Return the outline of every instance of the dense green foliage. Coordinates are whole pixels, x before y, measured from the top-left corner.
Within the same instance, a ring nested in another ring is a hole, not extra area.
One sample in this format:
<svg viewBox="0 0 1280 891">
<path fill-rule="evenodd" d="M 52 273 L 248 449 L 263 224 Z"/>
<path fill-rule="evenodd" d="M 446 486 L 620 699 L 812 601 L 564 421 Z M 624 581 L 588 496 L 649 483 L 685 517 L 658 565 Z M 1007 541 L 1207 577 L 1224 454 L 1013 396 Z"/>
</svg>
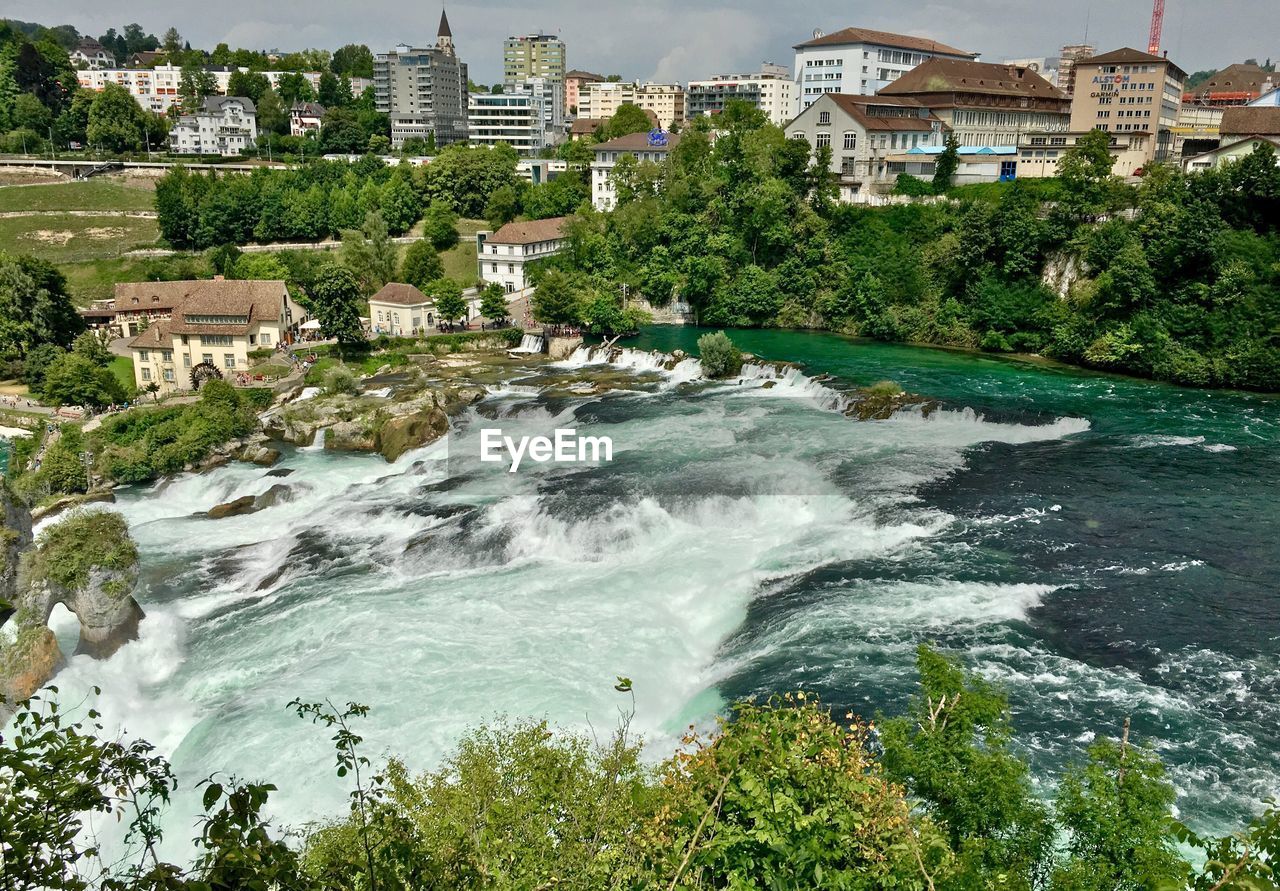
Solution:
<svg viewBox="0 0 1280 891">
<path fill-rule="evenodd" d="M 1280 390 L 1280 170 L 1269 147 L 1223 169 L 1191 175 L 1155 166 L 1136 189 L 1113 178 L 1105 134 L 1085 138 L 1065 156 L 1057 179 L 951 189 L 948 201 L 877 208 L 834 204 L 826 157 L 749 112 L 725 113 L 714 146 L 696 121 L 662 165 L 619 162 L 613 173 L 620 206 L 608 215 L 584 208 L 569 223 L 569 248 L 548 263 L 610 290 L 624 285 L 658 305 L 680 300 L 707 325 L 820 327 L 889 340 L 1040 353 L 1069 362 L 1193 385 Z"/>
<path fill-rule="evenodd" d="M 289 170 L 263 168 L 248 174 L 199 174 L 177 167 L 157 182 L 156 205 L 162 237 L 176 247 L 202 249 L 227 244 L 322 239 L 360 228 L 370 212 L 379 211 L 391 236 L 407 232 L 430 207 L 428 222 L 434 224 L 426 235 L 441 250 L 456 242 L 456 216 L 481 217 L 490 193 L 515 184 L 517 155 L 506 145 L 492 148 L 457 145 L 444 149 L 433 163 L 423 167 L 389 166 L 370 154 L 353 163 L 317 161 Z M 450 214 L 455 215 L 446 226 L 437 225 Z"/>
<path fill-rule="evenodd" d="M 47 347 L 58 351 L 70 347 L 75 338 L 84 330 L 84 324 L 68 296 L 65 277 L 49 263 L 28 255 L 13 256 L 0 250 L 0 361 L 11 364 L 20 362 L 32 352 Z M 47 365 L 55 354 L 46 348 L 42 364 Z"/>
<path fill-rule="evenodd" d="M 741 368 L 743 361 L 742 353 L 724 332 L 721 331 L 704 335 L 698 338 L 699 357 L 703 372 L 708 378 L 723 378 L 735 376 Z"/>
<path fill-rule="evenodd" d="M 257 407 L 246 394 L 241 393 L 225 381 L 211 380 L 202 385 L 199 400 L 193 403 L 152 408 L 140 407 L 107 418 L 89 437 L 95 456 L 95 469 L 106 481 L 123 483 L 148 481 L 162 475 L 179 471 L 188 465 L 204 459 L 217 447 L 228 441 L 247 434 L 255 429 Z"/>
<path fill-rule="evenodd" d="M 119 571 L 126 570 L 136 565 L 138 560 L 137 548 L 128 532 L 127 521 L 117 512 L 99 510 L 79 510 L 40 533 L 36 543 L 36 548 L 31 557 L 29 571 L 31 578 L 49 581 L 69 591 L 87 585 L 92 568 Z"/>
<path fill-rule="evenodd" d="M 261 817 L 273 785 L 205 779 L 196 862 L 184 869 L 158 859 L 159 818 L 177 779 L 146 742 L 101 741 L 94 725 L 67 721 L 52 704 L 35 702 L 20 710 L 13 730 L 0 741 L 0 792 L 0 854 L 0 886 L 7 890 L 276 888 L 315 891 L 442 889 L 850 889 L 977 889 L 1257 891 L 1276 888 L 1280 811 L 1270 809 L 1235 836 L 1200 839 L 1172 818 L 1173 791 L 1155 755 L 1126 738 L 1096 741 L 1062 780 L 1054 808 L 1029 794 L 1026 763 L 1010 749 L 1008 705 L 999 691 L 962 673 L 949 659 L 922 647 L 920 693 L 909 714 L 877 731 L 847 713 L 841 721 L 805 692 L 739 705 L 706 736 L 690 729 L 677 753 L 661 764 L 647 764 L 630 729 L 634 705 L 607 740 L 556 731 L 543 721 L 499 721 L 468 733 L 437 769 L 414 776 L 398 758 L 377 766 L 364 753 L 356 722 L 369 712 L 365 705 L 292 702 L 288 708 L 332 737 L 335 775 L 349 788 L 349 813 L 307 831 L 298 851 Z M 103 868 L 90 836 L 80 835 L 85 812 L 117 813 L 131 826 L 127 856 Z M 1184 843 L 1203 865 L 1194 870 L 1176 848 Z M 615 690 L 629 696 L 631 680 L 619 677 Z"/>
</svg>

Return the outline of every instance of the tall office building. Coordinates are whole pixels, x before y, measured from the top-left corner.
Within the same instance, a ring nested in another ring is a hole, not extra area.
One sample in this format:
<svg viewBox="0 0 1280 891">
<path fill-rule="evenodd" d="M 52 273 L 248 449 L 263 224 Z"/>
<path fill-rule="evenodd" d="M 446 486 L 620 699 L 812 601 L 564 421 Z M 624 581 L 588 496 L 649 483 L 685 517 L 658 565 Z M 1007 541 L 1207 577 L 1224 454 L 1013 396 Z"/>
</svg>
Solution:
<svg viewBox="0 0 1280 891">
<path fill-rule="evenodd" d="M 428 139 L 432 133 L 437 145 L 468 141 L 468 67 L 457 57 L 447 16 L 442 11 L 436 44 L 428 49 L 399 45 L 392 52 L 377 54 L 374 61 L 374 91 L 376 109 L 391 118 L 393 148 L 400 148 L 408 138 Z"/>
<path fill-rule="evenodd" d="M 513 85 L 519 82 L 539 78 L 563 85 L 567 68 L 565 44 L 555 35 L 539 34 L 508 37 L 504 43 L 504 84 Z"/>
</svg>

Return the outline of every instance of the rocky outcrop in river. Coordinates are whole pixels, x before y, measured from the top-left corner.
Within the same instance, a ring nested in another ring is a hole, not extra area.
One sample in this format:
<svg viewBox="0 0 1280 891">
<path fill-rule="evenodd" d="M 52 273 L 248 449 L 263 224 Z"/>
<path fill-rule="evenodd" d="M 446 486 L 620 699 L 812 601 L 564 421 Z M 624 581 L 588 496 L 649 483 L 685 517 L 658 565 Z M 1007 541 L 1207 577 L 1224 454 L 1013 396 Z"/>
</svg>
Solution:
<svg viewBox="0 0 1280 891">
<path fill-rule="evenodd" d="M 3 516 L 4 566 L 0 578 L 0 597 L 7 605 L 0 608 L 0 697 L 0 721 L 12 711 L 13 704 L 31 696 L 52 677 L 64 659 L 48 623 L 54 607 L 61 602 L 80 620 L 80 638 L 75 652 L 106 659 L 128 640 L 135 639 L 143 613 L 133 596 L 138 577 L 138 554 L 121 515 L 99 510 L 74 512 L 32 539 L 30 514 L 4 485 L 0 489 L 0 512 Z"/>
</svg>

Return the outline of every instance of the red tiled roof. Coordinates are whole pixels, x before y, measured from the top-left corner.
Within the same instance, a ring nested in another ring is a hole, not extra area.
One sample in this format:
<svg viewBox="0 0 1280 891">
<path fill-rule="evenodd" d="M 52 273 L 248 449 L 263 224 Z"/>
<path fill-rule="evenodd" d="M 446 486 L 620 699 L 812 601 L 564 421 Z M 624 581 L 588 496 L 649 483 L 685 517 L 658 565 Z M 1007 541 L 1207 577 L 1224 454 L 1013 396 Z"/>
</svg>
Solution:
<svg viewBox="0 0 1280 891">
<path fill-rule="evenodd" d="M 795 45 L 796 49 L 813 47 L 834 46 L 864 43 L 920 52 L 970 57 L 976 57 L 978 53 L 967 51 L 927 38 L 863 28 L 848 28 Z"/>
<path fill-rule="evenodd" d="M 957 92 L 1053 99 L 1066 103 L 1069 97 L 1037 73 L 1026 67 L 947 59 L 933 58 L 914 68 L 880 90 L 879 95 L 904 95 L 918 93 Z"/>
<path fill-rule="evenodd" d="M 554 240 L 563 237 L 563 228 L 568 217 L 556 217 L 547 219 L 507 223 L 486 239 L 487 243 L 500 244 L 528 244 Z"/>
<path fill-rule="evenodd" d="M 597 153 L 605 151 L 616 151 L 631 152 L 644 151 L 665 152 L 675 148 L 680 139 L 680 134 L 666 133 L 667 146 L 656 146 L 649 144 L 649 132 L 642 132 L 625 135 L 590 147 Z"/>
<path fill-rule="evenodd" d="M 370 302 L 377 302 L 407 306 L 425 304 L 433 301 L 413 285 L 404 283 L 387 283 L 376 293 L 370 298 Z"/>
<path fill-rule="evenodd" d="M 1178 66 L 1165 57 L 1155 55 L 1129 47 L 1125 47 L 1098 55 L 1077 60 L 1076 67 L 1098 64 L 1135 64 L 1168 63 L 1171 68 L 1185 77 L 1185 72 Z"/>
<path fill-rule="evenodd" d="M 892 97 L 839 94 L 827 94 L 820 98 L 830 98 L 840 109 L 854 118 L 868 131 L 911 131 L 932 132 L 935 128 L 944 131 L 948 128 L 918 101 L 907 97 Z M 900 116 L 877 114 L 877 110 L 883 108 L 906 108 L 926 112 L 915 116 Z"/>
<path fill-rule="evenodd" d="M 1234 135 L 1243 136 L 1271 136 L 1280 135 L 1280 106 L 1263 106 L 1259 107 L 1233 107 L 1224 109 L 1219 131 L 1222 136 Z"/>
</svg>

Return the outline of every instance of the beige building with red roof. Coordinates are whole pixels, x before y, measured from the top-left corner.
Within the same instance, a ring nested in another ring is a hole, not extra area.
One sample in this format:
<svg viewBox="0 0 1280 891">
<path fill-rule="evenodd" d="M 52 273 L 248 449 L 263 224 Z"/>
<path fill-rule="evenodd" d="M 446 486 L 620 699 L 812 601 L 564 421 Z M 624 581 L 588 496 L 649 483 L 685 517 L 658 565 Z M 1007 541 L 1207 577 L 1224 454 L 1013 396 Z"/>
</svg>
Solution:
<svg viewBox="0 0 1280 891">
<path fill-rule="evenodd" d="M 1071 132 L 1080 133 L 1096 128 L 1110 133 L 1146 134 L 1146 161 L 1170 159 L 1175 149 L 1175 136 L 1186 73 L 1168 58 L 1127 47 L 1080 60 L 1076 63 L 1075 88 L 1072 98 Z"/>
<path fill-rule="evenodd" d="M 848 200 L 850 193 L 871 191 L 876 185 L 893 184 L 898 171 L 891 171 L 888 159 L 918 148 L 935 148 L 943 145 L 946 131 L 944 123 L 916 99 L 897 97 L 829 94 L 820 97 L 785 128 L 786 137 L 807 141 L 813 149 L 831 148 L 831 171 L 838 175 L 842 199 Z"/>
<path fill-rule="evenodd" d="M 566 239 L 565 228 L 566 216 L 546 219 L 508 223 L 494 232 L 484 231 L 477 233 L 478 274 L 481 281 L 501 283 L 509 294 L 522 291 L 528 286 L 527 265 L 554 255 L 562 249 Z"/>
<path fill-rule="evenodd" d="M 155 304 L 167 300 L 172 309 L 169 317 L 154 320 L 130 341 L 136 384 L 141 391 L 155 384 L 162 393 L 198 388 L 200 382 L 213 378 L 234 378 L 250 370 L 249 352 L 273 348 L 290 340 L 307 316 L 290 296 L 284 281 L 214 280 L 123 284 L 117 287 L 117 303 L 137 297 L 142 301 L 156 296 Z"/>
<path fill-rule="evenodd" d="M 370 325 L 373 333 L 395 336 L 414 336 L 436 326 L 439 321 L 433 299 L 411 284 L 401 283 L 388 283 L 370 298 Z"/>
</svg>

